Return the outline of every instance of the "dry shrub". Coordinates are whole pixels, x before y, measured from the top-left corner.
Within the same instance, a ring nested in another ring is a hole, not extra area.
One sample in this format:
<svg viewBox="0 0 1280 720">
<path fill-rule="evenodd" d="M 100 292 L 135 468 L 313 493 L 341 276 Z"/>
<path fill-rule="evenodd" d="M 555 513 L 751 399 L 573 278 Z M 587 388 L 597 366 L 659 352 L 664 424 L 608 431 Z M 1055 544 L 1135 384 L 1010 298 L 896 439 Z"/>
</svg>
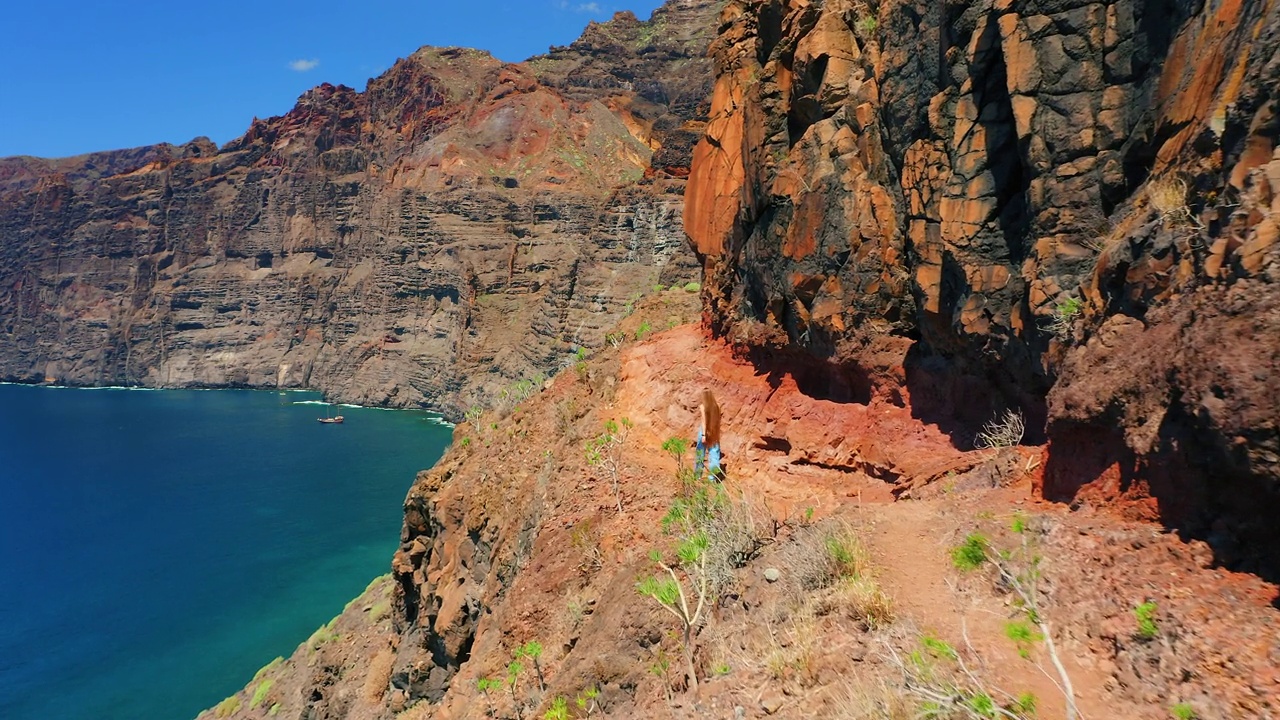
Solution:
<svg viewBox="0 0 1280 720">
<path fill-rule="evenodd" d="M 389 648 L 384 648 L 371 661 L 362 691 L 362 696 L 371 703 L 379 703 L 389 687 L 395 657 L 395 653 Z"/>
<path fill-rule="evenodd" d="M 1025 433 L 1025 423 L 1022 413 L 1016 410 L 1009 410 L 1004 415 L 985 424 L 975 439 L 975 446 L 980 449 L 994 449 L 1017 446 L 1021 441 Z"/>
<path fill-rule="evenodd" d="M 747 565 L 772 539 L 772 516 L 758 498 L 744 494 L 724 497 L 705 527 L 708 539 L 708 560 L 707 567 L 712 597 L 721 597 L 732 588 L 737 579 L 735 571 Z"/>
<path fill-rule="evenodd" d="M 1162 220 L 1173 222 L 1186 221 L 1190 220 L 1191 214 L 1186 201 L 1188 190 L 1186 182 L 1176 177 L 1162 177 L 1151 180 L 1148 184 L 1146 193 L 1151 206 L 1158 213 Z"/>
<path fill-rule="evenodd" d="M 852 528 L 842 524 L 825 523 L 801 531 L 785 556 L 785 562 L 790 567 L 801 590 L 818 590 L 830 587 L 842 578 L 858 578 L 870 575 L 871 564 L 869 552 Z"/>
<path fill-rule="evenodd" d="M 563 444 L 568 445 L 575 445 L 582 439 L 578 424 L 578 420 L 585 414 L 579 407 L 577 401 L 571 398 L 557 403 L 556 408 L 556 419 L 557 429 Z"/>
<path fill-rule="evenodd" d="M 892 601 L 875 580 L 869 576 L 844 578 L 823 592 L 813 597 L 812 602 L 815 613 L 819 615 L 840 614 L 859 623 L 866 630 L 873 630 L 885 627 L 894 622 L 895 614 Z"/>
<path fill-rule="evenodd" d="M 601 548 L 601 532 L 597 523 L 588 518 L 580 522 L 571 530 L 570 539 L 572 547 L 580 554 L 581 558 L 578 568 L 579 573 L 584 577 L 591 577 L 603 567 L 603 552 Z"/>
<path fill-rule="evenodd" d="M 816 528 L 798 540 L 798 547 L 801 551 L 795 559 L 799 583 L 802 589 L 810 591 L 806 609 L 819 616 L 837 614 L 855 621 L 865 630 L 874 630 L 891 624 L 895 616 L 891 599 L 883 591 L 874 577 L 869 550 L 853 529 L 847 525 L 839 524 L 834 527 Z"/>
<path fill-rule="evenodd" d="M 892 601 L 874 578 L 869 550 L 854 529 L 843 523 L 828 521 L 819 525 L 803 528 L 781 549 L 773 561 L 785 569 L 785 587 L 776 602 L 756 607 L 752 613 L 769 625 L 769 632 L 737 639 L 743 652 L 738 660 L 741 665 L 757 667 L 776 680 L 794 682 L 807 687 L 817 684 L 820 661 L 832 652 L 832 644 L 848 638 L 848 625 L 840 619 L 854 620 L 864 631 L 878 630 L 891 624 L 895 618 Z"/>
<path fill-rule="evenodd" d="M 396 715 L 396 720 L 430 720 L 433 716 L 435 707 L 424 699 Z"/>
<path fill-rule="evenodd" d="M 848 682 L 826 689 L 827 707 L 831 709 L 829 714 L 825 715 L 833 720 L 916 720 L 919 716 L 918 709 L 900 688 L 894 688 L 882 682 L 854 683 Z"/>
<path fill-rule="evenodd" d="M 571 632 L 575 632 L 592 612 L 593 601 L 585 591 L 569 589 L 565 591 L 562 597 L 565 603 L 565 609 L 563 619 L 565 625 Z"/>
<path fill-rule="evenodd" d="M 815 654 L 818 644 L 818 625 L 814 614 L 807 610 L 802 610 L 794 615 L 786 627 L 771 633 L 769 646 L 763 655 L 765 668 L 773 679 L 779 681 L 785 680 L 790 676 L 795 676 L 803 685 L 810 686 L 817 680 L 813 671 Z"/>
</svg>

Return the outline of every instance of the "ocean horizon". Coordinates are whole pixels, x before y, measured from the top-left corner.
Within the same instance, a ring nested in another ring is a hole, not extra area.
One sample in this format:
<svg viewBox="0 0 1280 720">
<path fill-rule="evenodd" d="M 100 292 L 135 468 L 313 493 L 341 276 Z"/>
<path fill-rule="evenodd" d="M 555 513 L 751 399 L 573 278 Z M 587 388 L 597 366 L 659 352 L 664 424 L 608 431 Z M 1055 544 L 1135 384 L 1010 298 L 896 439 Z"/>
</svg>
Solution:
<svg viewBox="0 0 1280 720">
<path fill-rule="evenodd" d="M 8 720 L 117 719 L 189 719 L 239 689 L 276 656 L 286 656 L 388 568 L 399 539 L 403 499 L 418 470 L 434 465 L 451 439 L 450 425 L 434 414 L 342 406 L 344 425 L 316 423 L 325 408 L 318 393 L 239 390 L 173 390 L 93 389 L 0 385 L 0 716 Z"/>
</svg>

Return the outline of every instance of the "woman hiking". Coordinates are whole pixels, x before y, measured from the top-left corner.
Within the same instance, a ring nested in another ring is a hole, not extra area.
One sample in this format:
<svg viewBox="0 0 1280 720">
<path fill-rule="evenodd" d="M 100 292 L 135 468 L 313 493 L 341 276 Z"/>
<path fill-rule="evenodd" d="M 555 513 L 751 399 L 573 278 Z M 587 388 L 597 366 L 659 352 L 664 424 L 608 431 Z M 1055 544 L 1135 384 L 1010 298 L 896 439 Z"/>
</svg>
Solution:
<svg viewBox="0 0 1280 720">
<path fill-rule="evenodd" d="M 720 409 L 710 389 L 702 389 L 699 409 L 701 421 L 697 439 L 695 457 L 695 476 L 702 478 L 704 464 L 712 480 L 719 482 L 724 478 L 720 446 L 721 438 L 720 426 L 721 414 Z"/>
</svg>

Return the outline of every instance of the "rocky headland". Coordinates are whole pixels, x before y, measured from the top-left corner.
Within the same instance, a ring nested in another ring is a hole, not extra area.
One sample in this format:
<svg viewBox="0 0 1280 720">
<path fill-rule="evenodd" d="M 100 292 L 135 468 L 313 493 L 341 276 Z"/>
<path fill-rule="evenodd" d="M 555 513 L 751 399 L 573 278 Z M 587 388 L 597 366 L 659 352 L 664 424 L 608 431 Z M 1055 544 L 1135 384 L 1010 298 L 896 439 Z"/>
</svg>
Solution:
<svg viewBox="0 0 1280 720">
<path fill-rule="evenodd" d="M 323 86 L 221 150 L 201 142 L 60 161 L 1 160 L 5 376 L 33 381 L 320 386 L 338 397 L 468 412 L 443 460 L 415 480 L 391 571 L 316 634 L 202 717 L 370 718 L 769 717 L 800 718 L 1280 718 L 1280 541 L 1272 521 L 1280 507 L 1280 148 L 1280 9 L 1274 2 L 856 2 L 852 0 L 671 0 L 646 23 L 625 14 L 589 28 L 577 43 L 515 66 L 474 51 L 423 49 L 359 92 Z M 688 476 L 700 389 L 712 388 L 723 409 L 728 479 L 718 487 Z"/>
</svg>

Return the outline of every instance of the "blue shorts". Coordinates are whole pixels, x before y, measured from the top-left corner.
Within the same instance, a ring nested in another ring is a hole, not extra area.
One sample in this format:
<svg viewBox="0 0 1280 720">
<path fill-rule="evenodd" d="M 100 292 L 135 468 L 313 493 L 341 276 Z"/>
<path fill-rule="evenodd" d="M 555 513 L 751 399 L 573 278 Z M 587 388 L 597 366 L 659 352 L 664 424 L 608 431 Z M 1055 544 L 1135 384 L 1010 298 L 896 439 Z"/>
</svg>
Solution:
<svg viewBox="0 0 1280 720">
<path fill-rule="evenodd" d="M 700 433 L 697 440 L 695 455 L 695 476 L 700 479 L 704 470 L 704 464 L 708 473 L 714 476 L 721 471 L 721 449 L 719 443 L 708 448 L 705 445 L 702 433 Z"/>
</svg>

